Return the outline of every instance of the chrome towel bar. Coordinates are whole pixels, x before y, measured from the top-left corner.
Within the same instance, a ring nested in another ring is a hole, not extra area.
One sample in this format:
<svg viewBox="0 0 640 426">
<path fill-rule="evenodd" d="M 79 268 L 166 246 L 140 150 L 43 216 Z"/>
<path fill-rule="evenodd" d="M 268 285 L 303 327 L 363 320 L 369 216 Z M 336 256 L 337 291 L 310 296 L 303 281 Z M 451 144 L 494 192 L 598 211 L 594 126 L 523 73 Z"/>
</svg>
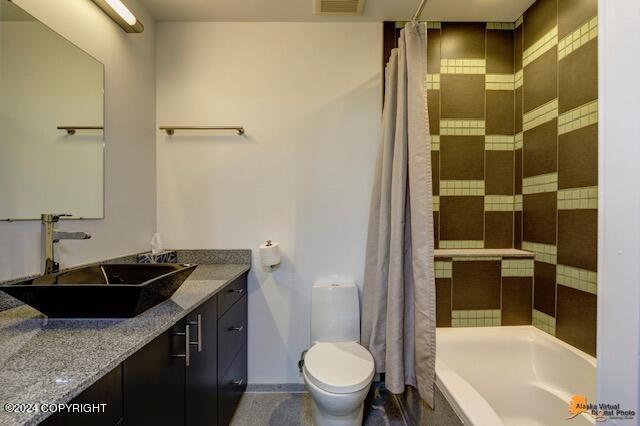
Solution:
<svg viewBox="0 0 640 426">
<path fill-rule="evenodd" d="M 158 129 L 166 131 L 167 135 L 173 135 L 176 130 L 197 130 L 226 131 L 236 131 L 238 135 L 244 135 L 245 131 L 244 127 L 240 126 L 162 126 Z"/>
<path fill-rule="evenodd" d="M 68 135 L 72 135 L 76 134 L 77 131 L 84 130 L 104 130 L 104 126 L 57 126 L 58 131 L 59 130 L 64 130 L 66 131 Z"/>
</svg>

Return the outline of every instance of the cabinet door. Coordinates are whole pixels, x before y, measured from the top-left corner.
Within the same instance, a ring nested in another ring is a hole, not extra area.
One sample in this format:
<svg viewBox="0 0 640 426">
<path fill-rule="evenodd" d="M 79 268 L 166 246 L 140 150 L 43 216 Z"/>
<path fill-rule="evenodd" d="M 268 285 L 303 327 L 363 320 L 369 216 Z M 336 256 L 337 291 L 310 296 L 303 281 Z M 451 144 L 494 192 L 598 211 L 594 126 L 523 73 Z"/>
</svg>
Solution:
<svg viewBox="0 0 640 426">
<path fill-rule="evenodd" d="M 71 403 L 86 404 L 106 404 L 103 413 L 84 413 L 62 412 L 54 414 L 43 421 L 40 425 L 53 426 L 88 426 L 113 426 L 119 423 L 122 419 L 123 412 L 122 401 L 122 367 L 119 365 L 71 401 Z"/>
<path fill-rule="evenodd" d="M 190 327 L 190 363 L 186 370 L 185 403 L 186 426 L 211 425 L 216 423 L 217 413 L 217 300 L 214 296 L 192 313 L 188 315 L 187 320 Z"/>
<path fill-rule="evenodd" d="M 128 426 L 158 425 L 179 426 L 184 424 L 185 343 L 184 324 L 182 320 L 171 329 L 165 332 L 123 362 L 124 422 Z"/>
</svg>

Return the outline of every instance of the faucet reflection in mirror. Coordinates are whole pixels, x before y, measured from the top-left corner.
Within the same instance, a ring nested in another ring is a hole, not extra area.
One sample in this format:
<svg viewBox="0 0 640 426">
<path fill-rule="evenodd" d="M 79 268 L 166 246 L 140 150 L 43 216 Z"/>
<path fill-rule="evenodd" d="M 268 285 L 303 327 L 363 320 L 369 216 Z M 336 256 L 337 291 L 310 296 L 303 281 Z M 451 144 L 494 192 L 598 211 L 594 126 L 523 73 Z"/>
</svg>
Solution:
<svg viewBox="0 0 640 426">
<path fill-rule="evenodd" d="M 44 275 L 58 272 L 60 270 L 56 244 L 61 240 L 79 240 L 90 239 L 91 235 L 84 232 L 66 232 L 55 229 L 55 224 L 58 223 L 61 217 L 72 217 L 68 214 L 42 214 L 41 218 L 42 226 L 42 236 Z"/>
</svg>

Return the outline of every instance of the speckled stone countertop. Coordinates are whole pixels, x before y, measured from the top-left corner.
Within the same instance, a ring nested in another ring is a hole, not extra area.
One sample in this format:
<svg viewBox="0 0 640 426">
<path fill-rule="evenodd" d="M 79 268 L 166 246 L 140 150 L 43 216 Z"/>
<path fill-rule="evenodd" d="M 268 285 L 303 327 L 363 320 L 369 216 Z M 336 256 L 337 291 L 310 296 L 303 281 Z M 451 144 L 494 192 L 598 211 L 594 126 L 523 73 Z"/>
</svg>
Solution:
<svg viewBox="0 0 640 426">
<path fill-rule="evenodd" d="M 250 263 L 199 265 L 171 298 L 133 318 L 125 319 L 48 319 L 31 307 L 23 305 L 0 312 L 0 404 L 13 403 L 67 403 L 138 350 L 172 326 L 234 279 L 250 269 Z M 48 415 L 41 413 L 8 413 L 0 405 L 0 425 L 32 425 L 41 421 Z"/>
</svg>

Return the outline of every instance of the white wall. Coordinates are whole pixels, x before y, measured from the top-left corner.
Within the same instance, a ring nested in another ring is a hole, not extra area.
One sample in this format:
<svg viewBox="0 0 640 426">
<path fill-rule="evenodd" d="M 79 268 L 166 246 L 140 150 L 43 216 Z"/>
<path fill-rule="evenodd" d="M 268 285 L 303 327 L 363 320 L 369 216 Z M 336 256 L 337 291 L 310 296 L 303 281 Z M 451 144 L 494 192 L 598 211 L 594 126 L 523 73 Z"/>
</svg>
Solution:
<svg viewBox="0 0 640 426">
<path fill-rule="evenodd" d="M 176 133 L 172 138 L 157 132 L 158 224 L 166 246 L 185 248 L 254 248 L 254 263 L 249 284 L 249 381 L 253 383 L 288 383 L 301 381 L 296 366 L 301 351 L 309 346 L 310 287 L 317 278 L 344 277 L 362 283 L 367 219 L 375 151 L 378 144 L 381 98 L 382 24 L 225 23 L 159 23 L 158 28 L 157 57 L 157 119 L 159 125 L 245 125 L 247 134 L 243 137 L 205 133 Z M 270 274 L 260 269 L 255 248 L 268 238 L 280 241 L 285 259 L 279 270 Z"/>
<path fill-rule="evenodd" d="M 640 157 L 640 122 L 638 118 L 640 110 L 640 55 L 640 4 L 637 0 L 599 0 L 600 95 L 599 140 L 600 156 L 599 243 L 597 379 L 598 403 L 620 403 L 622 409 L 639 411 L 640 361 L 640 188 L 640 171 L 638 164 Z M 640 424 L 640 413 L 632 421 L 611 421 L 607 424 Z"/>
<path fill-rule="evenodd" d="M 156 228 L 155 145 L 155 30 L 153 20 L 136 0 L 126 2 L 145 25 L 145 32 L 137 35 L 127 34 L 89 0 L 77 0 L 70 2 L 31 0 L 13 0 L 16 4 L 105 64 L 105 170 L 105 220 L 71 221 L 60 224 L 60 229 L 88 231 L 94 236 L 91 240 L 61 243 L 61 257 L 64 265 L 73 265 L 136 252 L 148 248 L 148 243 Z M 6 223 L 0 221 L 0 280 L 40 272 L 40 225 L 38 221 Z"/>
</svg>

